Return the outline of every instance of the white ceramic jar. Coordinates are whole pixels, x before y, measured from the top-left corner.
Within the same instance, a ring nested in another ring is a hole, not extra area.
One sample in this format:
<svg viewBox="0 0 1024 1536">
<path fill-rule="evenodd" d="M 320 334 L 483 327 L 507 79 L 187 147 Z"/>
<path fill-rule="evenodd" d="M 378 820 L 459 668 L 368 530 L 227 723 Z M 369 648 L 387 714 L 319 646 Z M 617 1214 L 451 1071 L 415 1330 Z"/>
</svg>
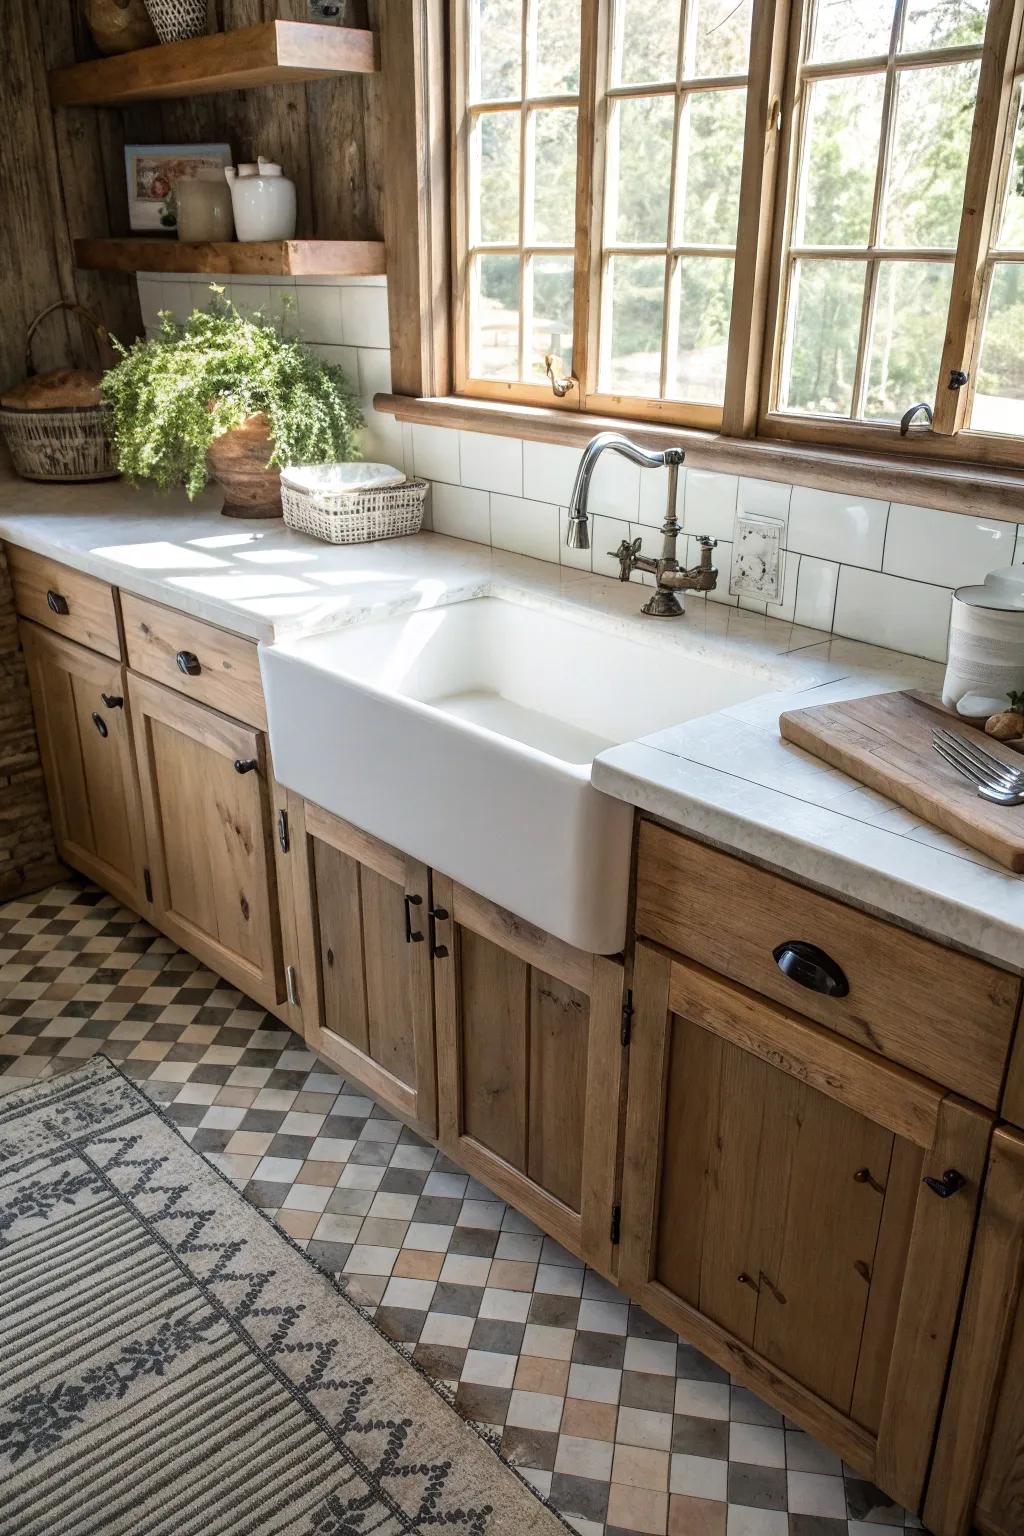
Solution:
<svg viewBox="0 0 1024 1536">
<path fill-rule="evenodd" d="M 953 595 L 948 659 L 942 697 L 948 708 L 970 704 L 963 712 L 978 716 L 996 713 L 1008 707 L 1007 694 L 1024 689 L 1024 565 L 989 573 L 983 584 L 958 588 Z"/>
<path fill-rule="evenodd" d="M 199 169 L 196 177 L 184 178 L 176 183 L 175 194 L 177 209 L 177 234 L 179 240 L 189 242 L 224 242 L 233 239 L 234 225 L 230 190 L 219 168 Z"/>
<path fill-rule="evenodd" d="M 294 183 L 283 175 L 281 166 L 259 158 L 256 175 L 252 175 L 250 166 L 227 167 L 224 172 L 231 194 L 236 234 L 239 241 L 286 240 L 294 237 L 296 225 L 296 195 Z"/>
</svg>

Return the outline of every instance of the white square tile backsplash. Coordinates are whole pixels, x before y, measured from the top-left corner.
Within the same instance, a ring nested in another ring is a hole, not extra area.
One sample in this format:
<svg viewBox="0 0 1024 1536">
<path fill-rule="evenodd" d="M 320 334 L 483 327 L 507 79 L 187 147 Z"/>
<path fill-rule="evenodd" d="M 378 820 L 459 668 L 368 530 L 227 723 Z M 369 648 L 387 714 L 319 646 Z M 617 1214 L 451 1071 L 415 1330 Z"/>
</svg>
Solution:
<svg viewBox="0 0 1024 1536">
<path fill-rule="evenodd" d="M 812 629 L 824 630 L 941 661 L 946 655 L 951 590 L 1012 562 L 1024 563 L 1024 522 L 1019 525 L 686 466 L 680 473 L 677 509 L 688 536 L 680 542 L 680 559 L 694 564 L 700 554 L 694 535 L 706 532 L 719 540 L 715 556 L 721 587 L 709 600 L 746 608 Z M 391 386 L 386 283 L 384 279 L 225 279 L 224 287 L 241 308 L 262 305 L 277 314 L 286 293 L 295 297 L 289 324 L 323 356 L 343 368 L 359 394 L 367 423 L 362 445 L 365 453 L 432 481 L 431 516 L 435 531 L 616 578 L 619 565 L 609 553 L 625 537 L 642 537 L 644 553 L 657 553 L 668 485 L 663 470 L 642 470 L 619 456 L 605 455 L 591 483 L 592 549 L 580 552 L 565 548 L 566 510 L 581 454 L 576 448 L 416 424 L 405 426 L 373 409 L 372 397 Z M 771 606 L 729 596 L 728 583 L 737 510 L 788 518 L 782 601 Z M 181 319 L 209 301 L 209 277 L 182 275 L 168 278 L 140 273 L 138 284 L 144 324 L 151 329 L 162 307 Z"/>
</svg>

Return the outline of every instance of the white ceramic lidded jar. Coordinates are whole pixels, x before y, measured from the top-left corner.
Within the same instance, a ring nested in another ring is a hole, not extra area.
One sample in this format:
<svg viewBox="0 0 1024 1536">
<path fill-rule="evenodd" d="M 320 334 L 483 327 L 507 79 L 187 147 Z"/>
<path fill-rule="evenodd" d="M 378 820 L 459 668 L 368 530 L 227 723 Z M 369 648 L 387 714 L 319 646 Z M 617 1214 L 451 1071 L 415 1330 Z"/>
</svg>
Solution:
<svg viewBox="0 0 1024 1536">
<path fill-rule="evenodd" d="M 989 573 L 983 584 L 960 587 L 953 593 L 948 659 L 942 696 L 944 704 L 972 717 L 995 714 L 1007 708 L 1007 694 L 1024 688 L 1024 566 L 1015 566 Z"/>
<path fill-rule="evenodd" d="M 216 168 L 199 169 L 196 177 L 184 178 L 176 183 L 175 194 L 177 209 L 177 234 L 179 240 L 190 242 L 224 242 L 233 239 L 234 227 L 231 194 L 220 170 Z"/>
<path fill-rule="evenodd" d="M 281 166 L 259 158 L 255 176 L 249 166 L 225 167 L 224 174 L 231 192 L 236 233 L 239 241 L 261 241 L 290 239 L 294 237 L 296 225 L 296 195 L 294 183 L 283 175 Z"/>
</svg>

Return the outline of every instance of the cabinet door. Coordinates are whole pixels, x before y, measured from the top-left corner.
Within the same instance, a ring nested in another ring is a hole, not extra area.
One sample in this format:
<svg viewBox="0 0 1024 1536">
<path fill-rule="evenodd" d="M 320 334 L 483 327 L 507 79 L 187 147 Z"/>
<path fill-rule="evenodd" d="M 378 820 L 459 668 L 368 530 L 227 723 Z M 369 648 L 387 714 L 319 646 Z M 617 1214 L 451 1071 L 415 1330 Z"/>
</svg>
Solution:
<svg viewBox="0 0 1024 1536">
<path fill-rule="evenodd" d="M 971 1528 L 992 1536 L 1015 1536 L 1024 1529 L 1024 1134 L 1004 1124 L 995 1130 L 954 1356 L 923 1513 L 926 1526 L 938 1536 L 965 1536 Z"/>
<path fill-rule="evenodd" d="M 57 848 L 69 864 L 90 877 L 135 910 L 145 912 L 149 906 L 144 891 L 145 849 L 123 670 L 121 664 L 23 621 L 19 629 L 25 653 Z"/>
<path fill-rule="evenodd" d="M 581 952 L 538 930 L 435 872 L 433 876 L 431 927 L 437 1017 L 440 1142 L 457 1161 L 568 1247 L 608 1274 L 612 1263 L 611 1226 L 615 1201 L 616 1160 L 623 1059 L 622 1030 L 623 972 L 620 963 Z"/>
<path fill-rule="evenodd" d="M 437 1129 L 431 960 L 427 935 L 429 882 L 427 867 L 293 795 L 288 797 L 295 880 L 295 911 L 300 957 L 299 997 L 307 1043 L 432 1139 Z"/>
<path fill-rule="evenodd" d="M 707 970 L 640 944 L 635 985 L 637 1012 L 631 1056 L 623 1190 L 622 1281 L 650 1310 L 833 1447 L 893 1497 L 913 1509 L 921 1497 L 951 1346 L 991 1124 L 987 1113 Z M 955 1170 L 953 1194 L 940 1183 L 947 1170 Z"/>
<path fill-rule="evenodd" d="M 152 875 L 154 908 L 158 924 L 180 944 L 261 1005 L 275 1011 L 284 997 L 275 877 L 271 847 L 271 797 L 264 735 L 129 672 L 128 681 Z"/>
</svg>

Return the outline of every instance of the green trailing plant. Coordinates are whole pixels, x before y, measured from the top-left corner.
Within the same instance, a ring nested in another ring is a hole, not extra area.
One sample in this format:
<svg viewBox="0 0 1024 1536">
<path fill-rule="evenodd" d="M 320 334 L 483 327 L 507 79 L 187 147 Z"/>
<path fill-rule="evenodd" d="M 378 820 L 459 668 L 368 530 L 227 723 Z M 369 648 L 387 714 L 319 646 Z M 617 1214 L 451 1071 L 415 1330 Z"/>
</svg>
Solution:
<svg viewBox="0 0 1024 1536">
<path fill-rule="evenodd" d="M 105 374 L 101 390 L 112 411 L 112 430 L 120 469 L 130 480 L 149 479 L 164 489 L 181 484 L 192 499 L 208 481 L 207 450 L 214 439 L 260 411 L 267 415 L 274 445 L 269 465 L 312 464 L 345 461 L 360 457 L 356 433 L 364 422 L 351 386 L 341 370 L 322 361 L 300 341 L 286 337 L 280 327 L 259 313 L 242 316 L 217 285 L 211 285 L 215 300 L 206 311 L 197 310 L 183 323 L 176 323 L 169 313 L 161 311 L 157 333 L 128 347 L 115 342 L 122 360 Z"/>
</svg>

